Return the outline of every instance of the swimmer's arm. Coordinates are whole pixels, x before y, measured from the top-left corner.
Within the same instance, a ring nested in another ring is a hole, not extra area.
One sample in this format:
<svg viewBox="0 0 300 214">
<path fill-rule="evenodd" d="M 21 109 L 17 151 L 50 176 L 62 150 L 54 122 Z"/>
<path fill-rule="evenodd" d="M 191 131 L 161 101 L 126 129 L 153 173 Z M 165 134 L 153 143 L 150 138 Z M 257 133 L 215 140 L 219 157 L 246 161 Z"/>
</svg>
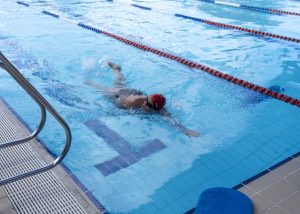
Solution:
<svg viewBox="0 0 300 214">
<path fill-rule="evenodd" d="M 175 127 L 181 131 L 186 135 L 190 137 L 197 137 L 201 134 L 199 132 L 192 130 L 191 130 L 180 124 L 177 120 L 172 117 L 170 112 L 169 112 L 165 109 L 161 109 L 163 110 L 160 110 L 161 115 L 170 123 L 175 126 Z"/>
</svg>

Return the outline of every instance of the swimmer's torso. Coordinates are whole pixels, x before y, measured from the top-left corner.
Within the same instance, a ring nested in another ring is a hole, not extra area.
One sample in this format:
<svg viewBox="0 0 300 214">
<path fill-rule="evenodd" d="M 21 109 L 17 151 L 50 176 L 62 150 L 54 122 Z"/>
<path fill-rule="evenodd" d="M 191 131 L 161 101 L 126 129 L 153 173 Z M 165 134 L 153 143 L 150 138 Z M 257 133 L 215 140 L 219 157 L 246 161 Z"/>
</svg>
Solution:
<svg viewBox="0 0 300 214">
<path fill-rule="evenodd" d="M 120 89 L 114 93 L 114 100 L 116 104 L 120 107 L 125 108 L 133 108 L 140 107 L 142 102 L 144 102 L 145 97 L 146 95 L 142 92 L 138 90 L 129 88 L 123 88 L 125 89 Z"/>
</svg>

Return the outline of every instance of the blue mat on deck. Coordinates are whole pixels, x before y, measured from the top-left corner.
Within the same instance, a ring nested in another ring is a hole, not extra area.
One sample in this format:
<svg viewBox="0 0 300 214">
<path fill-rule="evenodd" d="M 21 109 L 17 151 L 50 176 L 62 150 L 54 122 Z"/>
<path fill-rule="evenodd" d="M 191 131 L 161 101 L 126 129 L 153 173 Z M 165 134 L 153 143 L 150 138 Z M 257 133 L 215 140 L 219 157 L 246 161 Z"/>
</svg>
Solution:
<svg viewBox="0 0 300 214">
<path fill-rule="evenodd" d="M 229 188 L 219 187 L 211 188 L 206 190 L 201 193 L 196 209 L 195 213 L 198 214 L 253 214 L 253 204 L 251 200 L 244 194 L 236 190 Z"/>
</svg>

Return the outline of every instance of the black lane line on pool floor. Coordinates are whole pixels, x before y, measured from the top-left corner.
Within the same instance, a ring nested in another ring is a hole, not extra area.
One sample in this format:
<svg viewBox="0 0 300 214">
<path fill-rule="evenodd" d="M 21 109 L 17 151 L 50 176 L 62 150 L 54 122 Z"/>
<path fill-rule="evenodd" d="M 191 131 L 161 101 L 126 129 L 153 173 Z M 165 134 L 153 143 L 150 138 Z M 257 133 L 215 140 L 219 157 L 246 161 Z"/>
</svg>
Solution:
<svg viewBox="0 0 300 214">
<path fill-rule="evenodd" d="M 148 141 L 141 143 L 143 146 L 137 150 L 134 150 L 130 143 L 123 138 L 117 133 L 110 129 L 103 123 L 99 120 L 91 120 L 83 123 L 90 129 L 98 136 L 102 138 L 110 147 L 116 151 L 119 155 L 109 160 L 103 162 L 96 165 L 95 166 L 105 177 L 116 172 L 120 170 L 128 167 L 138 162 L 142 159 L 160 151 L 168 147 L 164 144 L 158 139 Z"/>
<path fill-rule="evenodd" d="M 117 35 L 107 32 L 85 24 L 80 22 L 80 23 L 76 24 L 81 27 L 92 31 L 97 33 L 102 34 L 115 39 L 124 43 L 140 49 L 146 51 L 151 52 L 155 54 L 172 60 L 178 62 L 191 68 L 197 69 L 210 74 L 214 76 L 232 83 L 254 91 L 274 98 L 281 101 L 300 107 L 300 100 L 286 95 L 281 93 L 276 92 L 269 89 L 252 83 L 235 77 L 204 65 L 177 56 L 172 54 L 167 53 L 157 49 L 147 46 L 141 44 L 127 39 Z"/>
</svg>

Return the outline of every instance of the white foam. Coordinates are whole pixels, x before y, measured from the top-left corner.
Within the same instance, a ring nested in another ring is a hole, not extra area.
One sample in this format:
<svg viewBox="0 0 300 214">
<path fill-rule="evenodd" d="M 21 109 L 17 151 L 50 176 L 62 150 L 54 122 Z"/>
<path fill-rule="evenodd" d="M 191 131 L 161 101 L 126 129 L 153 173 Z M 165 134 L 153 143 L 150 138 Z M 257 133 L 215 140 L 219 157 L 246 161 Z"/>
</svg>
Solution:
<svg viewBox="0 0 300 214">
<path fill-rule="evenodd" d="M 96 62 L 98 61 L 94 58 L 81 58 L 81 69 L 84 71 L 89 71 L 95 68 L 96 66 Z"/>
<path fill-rule="evenodd" d="M 232 3 L 229 2 L 215 1 L 216 4 L 219 4 L 229 6 L 236 7 L 240 7 L 240 4 Z"/>
</svg>

